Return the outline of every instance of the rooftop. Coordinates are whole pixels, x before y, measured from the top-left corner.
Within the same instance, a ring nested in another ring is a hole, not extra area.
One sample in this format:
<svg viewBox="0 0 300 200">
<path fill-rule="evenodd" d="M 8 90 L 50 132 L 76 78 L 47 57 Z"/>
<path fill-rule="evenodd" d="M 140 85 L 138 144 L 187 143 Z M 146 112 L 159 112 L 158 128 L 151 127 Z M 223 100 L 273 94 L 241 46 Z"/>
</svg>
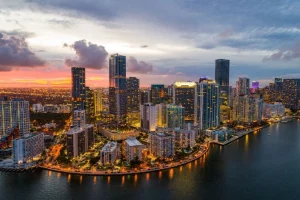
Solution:
<svg viewBox="0 0 300 200">
<path fill-rule="evenodd" d="M 73 134 L 75 134 L 83 131 L 91 127 L 93 127 L 93 125 L 91 124 L 86 124 L 80 127 L 75 127 L 70 129 L 67 133 L 68 135 Z"/>
<path fill-rule="evenodd" d="M 105 144 L 101 150 L 101 151 L 110 152 L 111 152 L 116 149 L 117 145 L 117 142 L 114 142 L 110 141 L 106 144 Z"/>
<path fill-rule="evenodd" d="M 138 141 L 135 137 L 131 137 L 125 140 L 125 142 L 130 146 L 139 146 L 144 145 Z"/>
</svg>

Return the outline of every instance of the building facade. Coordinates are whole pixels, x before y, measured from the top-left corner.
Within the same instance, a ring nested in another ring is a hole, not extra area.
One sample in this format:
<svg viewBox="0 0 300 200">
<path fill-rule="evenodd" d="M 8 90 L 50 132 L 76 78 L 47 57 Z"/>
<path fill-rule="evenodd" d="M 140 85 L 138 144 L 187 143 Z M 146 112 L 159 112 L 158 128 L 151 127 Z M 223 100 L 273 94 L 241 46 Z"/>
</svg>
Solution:
<svg viewBox="0 0 300 200">
<path fill-rule="evenodd" d="M 141 119 L 141 129 L 147 132 L 152 132 L 156 130 L 157 122 L 157 113 L 156 106 L 151 103 L 146 103 L 143 105 L 141 105 L 140 113 Z"/>
<path fill-rule="evenodd" d="M 73 126 L 76 127 L 81 127 L 85 125 L 86 123 L 86 114 L 85 110 L 75 110 L 73 113 Z"/>
<path fill-rule="evenodd" d="M 125 146 L 124 144 L 125 150 L 125 156 L 127 161 L 129 162 L 136 159 L 138 160 L 142 160 L 142 152 L 144 148 L 145 150 L 145 145 L 144 145 L 138 141 L 135 137 L 131 137 L 125 140 Z"/>
<path fill-rule="evenodd" d="M 95 116 L 100 115 L 103 110 L 103 91 L 101 89 L 97 89 L 95 90 L 94 91 L 94 99 L 93 97 L 94 103 L 94 114 Z"/>
<path fill-rule="evenodd" d="M 76 157 L 88 151 L 88 150 L 94 143 L 94 126 L 91 124 L 85 124 L 84 126 L 71 128 L 67 133 L 67 153 L 68 157 L 73 158 L 71 157 Z"/>
<path fill-rule="evenodd" d="M 174 128 L 172 129 L 178 128 L 183 129 L 185 122 L 184 117 L 185 119 L 185 109 L 183 106 L 171 104 L 168 104 L 166 107 L 166 127 L 169 128 Z"/>
<path fill-rule="evenodd" d="M 300 109 L 300 79 L 284 79 L 283 82 L 283 97 L 282 101 L 286 108 L 292 109 L 295 110 Z"/>
<path fill-rule="evenodd" d="M 0 101 L 0 139 L 11 132 L 11 130 L 18 126 L 20 133 L 21 136 L 23 136 L 30 133 L 30 123 L 29 106 L 29 102 L 22 99 L 19 99 L 15 98 L 10 101 L 6 99 L 7 100 Z"/>
<path fill-rule="evenodd" d="M 158 104 L 162 103 L 166 103 L 168 100 L 168 91 L 166 87 L 165 89 L 165 86 L 161 84 L 153 84 L 151 85 L 150 98 L 150 102 L 155 105 Z"/>
<path fill-rule="evenodd" d="M 127 106 L 127 96 L 126 91 L 127 93 L 126 84 L 126 57 L 118 54 L 115 54 L 110 56 L 109 63 L 109 113 L 115 117 L 115 119 L 118 123 L 122 123 L 126 122 Z"/>
<path fill-rule="evenodd" d="M 172 89 L 173 95 L 173 104 L 183 106 L 185 109 L 185 115 L 184 117 L 185 121 L 190 122 L 194 122 L 195 120 L 195 103 L 196 105 L 195 99 L 197 90 L 197 86 L 195 82 L 175 82 L 173 85 L 173 91 Z"/>
<path fill-rule="evenodd" d="M 127 79 L 127 112 L 139 112 L 139 79 L 138 79 L 135 77 L 130 77 L 128 78 Z"/>
<path fill-rule="evenodd" d="M 85 68 L 73 67 L 71 68 L 72 76 L 72 111 L 77 110 L 85 110 L 86 106 L 86 95 L 85 76 Z"/>
<path fill-rule="evenodd" d="M 21 164 L 31 162 L 35 156 L 36 157 L 44 151 L 44 135 L 45 134 L 41 133 L 40 134 L 30 135 L 29 134 L 21 138 L 13 140 L 13 150 L 12 148 L 13 160 L 14 164 Z"/>
<path fill-rule="evenodd" d="M 115 162 L 119 156 L 120 152 L 117 142 L 109 141 L 108 143 L 104 145 L 100 152 L 100 163 L 103 165 L 107 164 L 111 164 Z"/>
<path fill-rule="evenodd" d="M 175 139 L 174 135 L 166 133 L 160 132 L 158 133 L 156 133 L 150 134 L 150 152 L 153 156 L 161 158 L 167 158 L 171 157 L 175 155 L 175 149 L 174 151 L 175 143 Z"/>
<path fill-rule="evenodd" d="M 215 79 L 216 83 L 220 86 L 220 91 L 225 91 L 227 94 L 228 96 L 229 92 L 229 76 L 230 64 L 230 60 L 222 59 L 219 59 L 215 60 Z"/>
</svg>

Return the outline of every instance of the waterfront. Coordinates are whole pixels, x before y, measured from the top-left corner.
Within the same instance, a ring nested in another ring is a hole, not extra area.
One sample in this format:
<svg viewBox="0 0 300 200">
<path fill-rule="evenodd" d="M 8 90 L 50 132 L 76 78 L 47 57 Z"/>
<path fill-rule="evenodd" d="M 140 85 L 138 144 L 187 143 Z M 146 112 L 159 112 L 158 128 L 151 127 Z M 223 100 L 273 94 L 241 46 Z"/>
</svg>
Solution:
<svg viewBox="0 0 300 200">
<path fill-rule="evenodd" d="M 47 171 L 38 171 L 34 173 L 13 174 L 9 173 L 0 173 L 0 181 L 1 199 L 115 199 L 221 199 L 273 199 L 297 199 L 300 194 L 298 187 L 300 183 L 300 121 L 294 121 L 287 124 L 276 123 L 266 128 L 259 132 L 255 132 L 245 136 L 225 146 L 212 145 L 208 153 L 203 157 L 195 161 L 184 166 L 159 172 L 147 173 L 138 175 L 98 177 L 88 176 L 71 175 Z"/>
</svg>

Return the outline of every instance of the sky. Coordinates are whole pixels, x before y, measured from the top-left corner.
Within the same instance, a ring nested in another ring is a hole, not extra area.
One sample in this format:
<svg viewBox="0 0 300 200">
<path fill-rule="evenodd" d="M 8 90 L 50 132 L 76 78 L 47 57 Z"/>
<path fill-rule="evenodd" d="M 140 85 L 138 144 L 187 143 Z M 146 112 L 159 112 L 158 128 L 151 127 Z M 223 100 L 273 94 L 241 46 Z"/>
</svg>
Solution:
<svg viewBox="0 0 300 200">
<path fill-rule="evenodd" d="M 141 87 L 153 84 L 163 84 L 170 85 L 176 81 L 198 81 L 200 76 L 208 76 L 214 79 L 214 65 L 215 59 L 230 59 L 230 82 L 233 86 L 239 76 L 246 76 L 252 81 L 256 80 L 260 82 L 261 86 L 265 86 L 276 77 L 289 78 L 300 78 L 300 1 L 296 0 L 160 0 L 55 0 L 0 0 L 0 87 L 71 87 L 71 66 L 86 67 L 87 86 L 94 87 L 108 87 L 108 59 L 111 54 L 118 53 L 127 57 L 127 77 L 133 76 L 139 78 Z"/>
</svg>

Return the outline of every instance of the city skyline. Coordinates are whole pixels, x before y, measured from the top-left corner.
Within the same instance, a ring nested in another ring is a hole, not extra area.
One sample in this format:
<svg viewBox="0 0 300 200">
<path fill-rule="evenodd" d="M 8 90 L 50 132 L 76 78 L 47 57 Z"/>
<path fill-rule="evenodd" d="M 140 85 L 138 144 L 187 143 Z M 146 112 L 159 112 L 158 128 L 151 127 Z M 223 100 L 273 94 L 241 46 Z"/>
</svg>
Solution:
<svg viewBox="0 0 300 200">
<path fill-rule="evenodd" d="M 177 81 L 196 81 L 201 76 L 206 75 L 214 78 L 214 63 L 216 59 L 230 59 L 230 85 L 234 85 L 233 78 L 247 75 L 249 79 L 259 81 L 261 86 L 265 86 L 276 77 L 286 78 L 293 77 L 299 77 L 299 44 L 300 32 L 298 18 L 299 3 L 290 1 L 279 1 L 275 3 L 265 2 L 250 3 L 246 2 L 227 2 L 217 0 L 209 3 L 205 1 L 199 2 L 157 2 L 157 6 L 137 1 L 127 2 L 128 6 L 124 8 L 112 1 L 99 2 L 91 0 L 70 2 L 65 0 L 61 1 L 17 1 L 2 1 L 1 16 L 0 21 L 2 25 L 0 32 L 1 48 L 4 52 L 0 54 L 0 82 L 2 87 L 58 87 L 71 87 L 70 66 L 86 67 L 87 85 L 91 87 L 108 87 L 108 57 L 116 52 L 127 57 L 128 71 L 128 77 L 136 77 L 141 80 L 141 87 L 150 86 L 153 79 L 160 80 L 156 84 L 171 84 Z M 18 49 L 18 53 L 12 55 L 7 52 L 14 47 Z M 250 11 L 254 15 L 247 15 Z"/>
</svg>

